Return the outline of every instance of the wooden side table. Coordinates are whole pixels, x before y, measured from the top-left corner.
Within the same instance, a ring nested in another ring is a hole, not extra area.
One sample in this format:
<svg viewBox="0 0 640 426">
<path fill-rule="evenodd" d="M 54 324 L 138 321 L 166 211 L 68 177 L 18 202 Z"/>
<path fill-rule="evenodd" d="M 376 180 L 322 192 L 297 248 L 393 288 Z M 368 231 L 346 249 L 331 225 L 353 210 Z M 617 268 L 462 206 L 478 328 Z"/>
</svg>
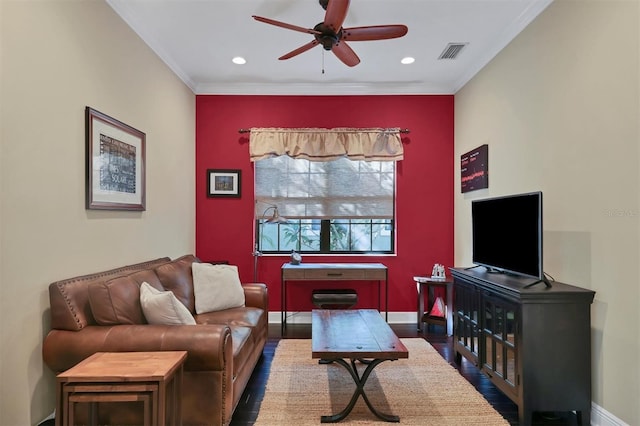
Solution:
<svg viewBox="0 0 640 426">
<path fill-rule="evenodd" d="M 161 351 L 157 352 L 98 352 L 68 370 L 57 375 L 57 388 L 56 392 L 57 406 L 55 422 L 57 426 L 75 425 L 75 403 L 89 403 L 89 422 L 93 425 L 98 424 L 97 404 L 101 402 L 126 402 L 139 401 L 143 403 L 144 425 L 161 425 L 170 424 L 181 425 L 181 392 L 183 373 L 183 365 L 187 355 L 187 351 Z"/>
<path fill-rule="evenodd" d="M 413 278 L 418 287 L 418 300 L 417 323 L 418 331 L 423 332 L 423 323 L 430 324 L 441 325 L 445 327 L 447 335 L 453 335 L 453 282 L 450 278 L 442 279 L 433 279 L 429 277 L 423 277 L 415 276 Z M 445 317 L 431 315 L 430 311 L 435 301 L 435 294 L 432 290 L 436 288 L 445 288 Z M 426 301 L 428 310 L 425 315 L 425 299 L 424 288 L 426 287 Z M 430 298 L 433 294 L 433 299 Z"/>
</svg>

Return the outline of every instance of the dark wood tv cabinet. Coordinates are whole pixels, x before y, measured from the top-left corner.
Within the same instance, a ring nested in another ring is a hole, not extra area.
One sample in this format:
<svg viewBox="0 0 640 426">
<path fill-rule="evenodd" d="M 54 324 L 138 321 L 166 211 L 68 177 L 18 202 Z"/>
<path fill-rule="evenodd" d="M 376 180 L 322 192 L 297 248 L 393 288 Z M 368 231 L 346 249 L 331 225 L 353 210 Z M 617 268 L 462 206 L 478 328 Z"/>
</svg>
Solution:
<svg viewBox="0 0 640 426">
<path fill-rule="evenodd" d="M 472 362 L 490 379 L 493 384 L 518 405 L 520 425 L 531 425 L 533 412 L 563 412 L 576 411 L 580 424 L 590 425 L 591 395 L 591 337 L 590 306 L 596 292 L 554 281 L 549 288 L 542 282 L 525 288 L 533 279 L 488 272 L 484 267 L 471 268 L 451 268 L 454 281 L 454 348 L 458 364 L 463 356 Z"/>
</svg>

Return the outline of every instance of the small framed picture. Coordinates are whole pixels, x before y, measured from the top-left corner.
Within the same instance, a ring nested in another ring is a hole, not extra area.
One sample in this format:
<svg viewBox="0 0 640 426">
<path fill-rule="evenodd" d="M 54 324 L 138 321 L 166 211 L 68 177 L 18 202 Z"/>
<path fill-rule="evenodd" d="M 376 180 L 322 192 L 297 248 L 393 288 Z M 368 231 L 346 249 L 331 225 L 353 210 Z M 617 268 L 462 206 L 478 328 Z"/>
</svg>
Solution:
<svg viewBox="0 0 640 426">
<path fill-rule="evenodd" d="M 128 210 L 145 211 L 145 133 L 87 106 L 85 110 L 86 118 L 86 209 L 119 210 Z"/>
<path fill-rule="evenodd" d="M 207 197 L 234 197 L 239 198 L 241 195 L 241 170 L 207 169 Z"/>
</svg>

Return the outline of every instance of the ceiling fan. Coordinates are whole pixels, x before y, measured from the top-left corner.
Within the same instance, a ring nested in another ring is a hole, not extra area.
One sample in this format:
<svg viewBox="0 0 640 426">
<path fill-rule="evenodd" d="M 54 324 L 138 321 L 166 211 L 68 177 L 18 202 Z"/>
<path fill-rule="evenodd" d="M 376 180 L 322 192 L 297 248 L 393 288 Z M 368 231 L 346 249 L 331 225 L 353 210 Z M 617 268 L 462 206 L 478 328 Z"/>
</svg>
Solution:
<svg viewBox="0 0 640 426">
<path fill-rule="evenodd" d="M 385 25 L 344 28 L 342 26 L 349 8 L 350 0 L 319 0 L 320 5 L 326 10 L 324 21 L 319 23 L 312 29 L 302 27 L 258 16 L 251 16 L 257 21 L 288 29 L 314 35 L 314 40 L 278 58 L 284 61 L 309 50 L 317 45 L 322 45 L 325 50 L 333 52 L 339 60 L 348 66 L 352 67 L 360 63 L 360 59 L 346 42 L 351 41 L 364 41 L 390 39 L 404 36 L 409 29 L 404 25 Z"/>
</svg>

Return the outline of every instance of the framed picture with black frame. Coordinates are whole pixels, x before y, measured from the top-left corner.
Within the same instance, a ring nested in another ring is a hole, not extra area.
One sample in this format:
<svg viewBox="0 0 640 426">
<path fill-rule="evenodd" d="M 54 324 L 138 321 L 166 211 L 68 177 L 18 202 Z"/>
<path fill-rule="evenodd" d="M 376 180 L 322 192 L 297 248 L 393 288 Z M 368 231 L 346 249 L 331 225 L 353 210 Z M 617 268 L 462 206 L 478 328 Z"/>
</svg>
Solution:
<svg viewBox="0 0 640 426">
<path fill-rule="evenodd" d="M 220 197 L 230 197 L 241 198 L 241 170 L 233 169 L 207 169 L 207 197 L 213 198 Z"/>
</svg>

